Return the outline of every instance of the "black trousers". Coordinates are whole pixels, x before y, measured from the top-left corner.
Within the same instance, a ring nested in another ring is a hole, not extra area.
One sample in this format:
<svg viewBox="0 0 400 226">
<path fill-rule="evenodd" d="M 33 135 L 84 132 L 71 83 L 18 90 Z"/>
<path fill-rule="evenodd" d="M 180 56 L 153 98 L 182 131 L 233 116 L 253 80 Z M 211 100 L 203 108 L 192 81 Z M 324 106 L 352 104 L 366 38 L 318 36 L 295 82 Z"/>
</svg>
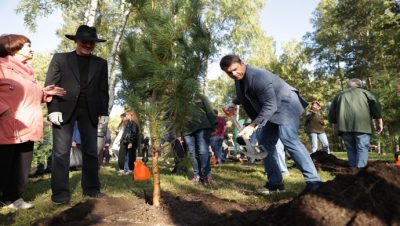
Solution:
<svg viewBox="0 0 400 226">
<path fill-rule="evenodd" d="M 84 195 L 97 194 L 100 190 L 100 183 L 98 173 L 99 167 L 97 151 L 97 125 L 93 125 L 90 120 L 87 107 L 78 106 L 75 110 L 70 120 L 60 126 L 53 125 L 53 141 L 51 185 L 52 191 L 52 200 L 56 202 L 67 202 L 70 200 L 69 179 L 70 152 L 74 122 L 78 120 L 78 126 L 81 138 L 82 162 L 82 172 L 81 185 Z"/>
<path fill-rule="evenodd" d="M 28 182 L 28 178 L 31 166 L 33 156 L 33 152 L 34 142 L 30 141 L 18 144 L 14 144 L 0 145 L 0 151 L 1 155 L 0 162 L 0 192 L 2 193 L 0 201 L 5 203 L 8 202 L 13 202 L 20 198 Z"/>
<path fill-rule="evenodd" d="M 123 170 L 124 168 L 125 160 L 127 153 L 128 155 L 128 166 L 129 170 L 133 171 L 134 169 L 134 163 L 136 160 L 136 147 L 134 146 L 130 149 L 127 148 L 128 144 L 125 144 L 121 143 L 120 146 L 119 154 L 118 159 L 118 165 L 120 170 Z"/>
</svg>

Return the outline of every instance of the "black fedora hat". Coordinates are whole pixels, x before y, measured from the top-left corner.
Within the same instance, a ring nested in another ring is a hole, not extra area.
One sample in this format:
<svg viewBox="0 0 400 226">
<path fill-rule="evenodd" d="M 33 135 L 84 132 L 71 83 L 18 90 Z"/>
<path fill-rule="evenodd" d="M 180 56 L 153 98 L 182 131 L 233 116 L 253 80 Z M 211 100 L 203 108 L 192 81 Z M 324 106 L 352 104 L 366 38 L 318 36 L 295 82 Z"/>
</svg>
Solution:
<svg viewBox="0 0 400 226">
<path fill-rule="evenodd" d="M 90 27 L 86 25 L 82 25 L 78 27 L 78 28 L 75 35 L 65 35 L 68 39 L 72 40 L 81 39 L 79 40 L 98 42 L 104 42 L 107 41 L 103 39 L 99 39 L 97 35 L 96 28 L 94 27 Z"/>
</svg>

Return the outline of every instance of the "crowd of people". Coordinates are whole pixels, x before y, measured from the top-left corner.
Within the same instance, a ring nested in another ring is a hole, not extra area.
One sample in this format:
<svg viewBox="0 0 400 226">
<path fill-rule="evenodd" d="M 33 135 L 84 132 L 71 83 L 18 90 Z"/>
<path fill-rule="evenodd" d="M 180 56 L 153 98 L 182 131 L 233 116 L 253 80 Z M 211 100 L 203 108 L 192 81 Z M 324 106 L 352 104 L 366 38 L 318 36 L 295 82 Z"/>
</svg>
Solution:
<svg viewBox="0 0 400 226">
<path fill-rule="evenodd" d="M 33 155 L 33 144 L 43 138 L 43 123 L 41 103 L 47 103 L 48 119 L 52 124 L 51 183 L 51 201 L 57 205 L 68 204 L 72 198 L 69 186 L 69 172 L 72 167 L 78 167 L 82 170 L 81 184 L 83 196 L 96 198 L 103 197 L 99 175 L 99 166 L 110 164 L 110 159 L 114 158 L 117 162 L 118 174 L 131 174 L 133 170 L 139 148 L 142 152 L 143 162 L 147 163 L 150 144 L 149 135 L 141 136 L 142 129 L 136 113 L 131 110 L 123 113 L 112 142 L 108 125 L 108 73 L 106 60 L 92 54 L 96 45 L 107 40 L 98 38 L 96 28 L 81 24 L 74 35 L 64 35 L 75 43 L 75 49 L 70 52 L 55 54 L 49 64 L 44 89 L 35 78 L 31 63 L 33 53 L 30 40 L 26 36 L 13 34 L 0 36 L 0 151 L 2 155 L 0 162 L 0 201 L 5 208 L 22 209 L 32 208 L 33 204 L 23 200 L 22 195 L 27 183 Z M 235 136 L 232 131 L 232 124 L 212 108 L 208 98 L 198 91 L 192 99 L 197 110 L 194 118 L 186 122 L 185 130 L 166 139 L 171 144 L 176 155 L 174 172 L 182 172 L 177 166 L 187 155 L 191 160 L 193 168 L 191 182 L 209 185 L 214 183 L 211 171 L 213 157 L 217 166 L 227 160 L 230 147 L 237 146 L 241 150 L 235 139 L 240 137 L 254 145 L 261 145 L 268 155 L 262 160 L 267 178 L 263 190 L 265 194 L 284 191 L 283 176 L 289 175 L 285 162 L 285 155 L 289 155 L 303 175 L 307 191 L 314 191 L 323 184 L 309 154 L 318 151 L 318 140 L 324 152 L 330 153 L 329 143 L 324 128 L 328 120 L 333 126 L 334 131 L 343 138 L 347 151 L 349 167 L 363 168 L 367 165 L 368 155 L 368 148 L 373 131 L 370 123 L 373 119 L 377 134 L 383 131 L 383 123 L 379 103 L 373 94 L 363 88 L 362 80 L 356 79 L 349 80 L 348 87 L 333 99 L 327 119 L 321 110 L 321 103 L 315 99 L 308 108 L 308 102 L 303 99 L 298 90 L 279 77 L 266 70 L 254 67 L 246 63 L 236 55 L 225 55 L 220 62 L 220 67 L 234 82 L 236 97 L 224 107 L 224 111 L 234 115 L 239 104 L 249 117 Z M 299 138 L 300 119 L 306 108 L 305 131 L 310 139 L 311 149 L 309 152 Z M 252 163 L 256 160 L 249 156 L 248 161 Z"/>
</svg>

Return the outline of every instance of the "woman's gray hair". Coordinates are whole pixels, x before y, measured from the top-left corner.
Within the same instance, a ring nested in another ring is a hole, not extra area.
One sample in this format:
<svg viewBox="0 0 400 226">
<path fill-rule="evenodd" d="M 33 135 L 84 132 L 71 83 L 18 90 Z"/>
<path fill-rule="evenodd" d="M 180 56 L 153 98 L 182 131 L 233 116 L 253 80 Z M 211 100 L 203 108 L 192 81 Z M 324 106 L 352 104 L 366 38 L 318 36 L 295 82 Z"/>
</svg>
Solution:
<svg viewBox="0 0 400 226">
<path fill-rule="evenodd" d="M 360 79 L 354 78 L 352 79 L 350 79 L 347 84 L 347 87 L 350 88 L 362 88 L 363 84 L 363 83 Z"/>
</svg>

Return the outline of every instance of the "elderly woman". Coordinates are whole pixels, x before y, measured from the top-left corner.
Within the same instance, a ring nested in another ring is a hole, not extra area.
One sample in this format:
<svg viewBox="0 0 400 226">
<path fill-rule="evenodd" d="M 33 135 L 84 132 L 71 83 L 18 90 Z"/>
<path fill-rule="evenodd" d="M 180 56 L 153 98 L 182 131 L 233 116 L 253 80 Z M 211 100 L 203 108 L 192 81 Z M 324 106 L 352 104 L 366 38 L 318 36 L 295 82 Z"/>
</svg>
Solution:
<svg viewBox="0 0 400 226">
<path fill-rule="evenodd" d="M 41 102 L 50 102 L 53 95 L 64 95 L 65 91 L 61 88 L 52 85 L 48 86 L 43 89 L 35 78 L 33 70 L 29 63 L 31 61 L 33 54 L 31 47 L 31 41 L 24 35 L 10 34 L 0 36 L 0 151 L 1 155 L 0 162 L 0 198 L 1 204 L 7 208 L 18 209 L 27 209 L 32 207 L 33 205 L 24 201 L 21 196 L 27 182 L 32 160 L 33 154 L 34 141 L 38 141 L 42 139 L 43 135 L 43 118 L 41 106 Z"/>
</svg>

